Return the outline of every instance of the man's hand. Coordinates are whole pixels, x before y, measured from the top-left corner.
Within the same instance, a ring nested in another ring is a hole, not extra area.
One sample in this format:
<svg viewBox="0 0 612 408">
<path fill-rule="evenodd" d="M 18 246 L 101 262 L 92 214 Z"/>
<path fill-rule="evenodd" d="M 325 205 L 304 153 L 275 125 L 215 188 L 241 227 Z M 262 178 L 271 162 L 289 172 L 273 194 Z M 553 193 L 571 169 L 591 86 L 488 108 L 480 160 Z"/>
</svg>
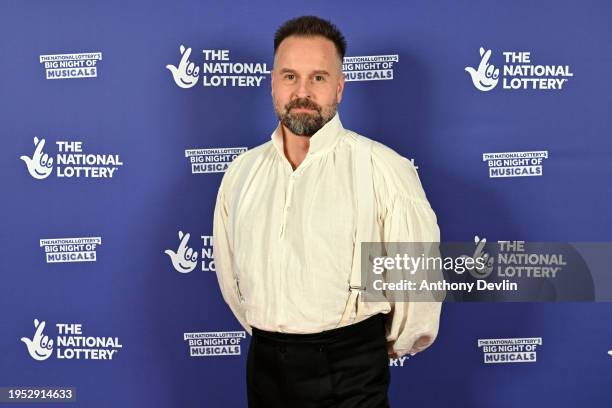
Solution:
<svg viewBox="0 0 612 408">
<path fill-rule="evenodd" d="M 400 358 L 401 353 L 399 353 L 393 349 L 393 342 L 388 342 L 387 345 L 387 353 L 389 358 L 393 359 Z"/>
<path fill-rule="evenodd" d="M 432 342 L 431 336 L 427 335 L 423 335 L 418 338 L 414 343 L 410 349 L 411 350 L 394 350 L 392 341 L 387 343 L 387 351 L 389 358 L 396 359 L 394 358 L 399 358 L 406 354 L 409 354 L 413 356 L 417 353 L 421 351 Z"/>
<path fill-rule="evenodd" d="M 200 68 L 196 67 L 194 63 L 189 61 L 189 59 L 192 49 L 190 48 L 186 49 L 182 44 L 180 50 L 182 57 L 177 67 L 170 64 L 166 65 L 166 68 L 171 71 L 175 82 L 178 86 L 185 89 L 193 87 L 197 83 L 199 76 Z"/>
<path fill-rule="evenodd" d="M 53 158 L 50 158 L 47 154 L 42 151 L 45 143 L 45 139 L 40 139 L 34 137 L 35 150 L 31 158 L 29 156 L 23 155 L 19 158 L 26 163 L 28 170 L 32 177 L 39 179 L 45 179 L 50 175 L 53 169 Z"/>
<path fill-rule="evenodd" d="M 414 355 L 419 352 L 421 351 L 428 345 L 432 342 L 432 340 L 431 336 L 427 335 L 423 335 L 418 338 L 413 345 L 409 352 L 409 354 Z"/>
</svg>

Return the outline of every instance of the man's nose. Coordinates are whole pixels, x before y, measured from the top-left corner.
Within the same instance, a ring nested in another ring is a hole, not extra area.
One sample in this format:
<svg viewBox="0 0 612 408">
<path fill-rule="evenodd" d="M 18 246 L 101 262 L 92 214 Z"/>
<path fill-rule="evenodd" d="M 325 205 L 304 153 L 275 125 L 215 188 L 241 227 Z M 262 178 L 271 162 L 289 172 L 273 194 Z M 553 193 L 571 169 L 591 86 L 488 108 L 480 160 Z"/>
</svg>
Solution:
<svg viewBox="0 0 612 408">
<path fill-rule="evenodd" d="M 310 84 L 307 78 L 306 78 L 299 80 L 296 85 L 296 87 L 294 91 L 295 96 L 299 98 L 311 98 L 312 95 L 311 92 Z"/>
</svg>

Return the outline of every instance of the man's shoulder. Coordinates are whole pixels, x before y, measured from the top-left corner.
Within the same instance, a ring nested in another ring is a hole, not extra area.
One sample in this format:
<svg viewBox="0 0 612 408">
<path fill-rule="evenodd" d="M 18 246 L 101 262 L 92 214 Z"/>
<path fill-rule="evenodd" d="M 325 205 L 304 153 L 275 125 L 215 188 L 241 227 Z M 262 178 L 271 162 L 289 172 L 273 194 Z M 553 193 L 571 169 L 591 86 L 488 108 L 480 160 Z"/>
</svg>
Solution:
<svg viewBox="0 0 612 408">
<path fill-rule="evenodd" d="M 402 155 L 390 147 L 376 140 L 364 136 L 351 131 L 355 143 L 359 137 L 363 138 L 372 144 L 372 152 L 371 156 L 373 180 L 376 194 L 389 198 L 399 194 L 405 196 L 420 200 L 425 198 L 417 171 L 412 161 Z"/>
<path fill-rule="evenodd" d="M 360 134 L 354 131 L 347 130 L 347 135 L 355 145 L 359 137 L 372 144 L 372 160 L 374 171 L 381 171 L 387 173 L 403 172 L 410 169 L 416 171 L 416 169 L 412 163 L 412 162 L 390 147 L 378 141 Z"/>
<path fill-rule="evenodd" d="M 259 157 L 267 154 L 274 148 L 271 140 L 249 149 L 237 156 L 230 164 L 226 170 L 223 179 L 224 190 L 229 191 L 233 189 L 243 173 L 244 171 L 249 172 Z"/>
</svg>

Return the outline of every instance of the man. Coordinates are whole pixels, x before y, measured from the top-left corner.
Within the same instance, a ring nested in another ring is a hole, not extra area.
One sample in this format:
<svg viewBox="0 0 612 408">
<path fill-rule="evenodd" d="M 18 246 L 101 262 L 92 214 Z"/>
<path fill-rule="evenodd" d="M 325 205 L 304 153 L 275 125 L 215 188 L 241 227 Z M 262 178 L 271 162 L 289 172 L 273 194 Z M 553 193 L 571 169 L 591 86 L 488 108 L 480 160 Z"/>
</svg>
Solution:
<svg viewBox="0 0 612 408">
<path fill-rule="evenodd" d="M 439 242 L 439 231 L 435 215 L 426 198 L 413 165 L 388 147 L 344 129 L 336 112 L 345 87 L 342 65 L 347 44 L 334 24 L 311 15 L 286 21 L 276 32 L 274 44 L 275 58 L 271 75 L 272 97 L 279 123 L 268 142 L 240 155 L 228 168 L 218 192 L 214 220 L 214 252 L 217 275 L 223 296 L 238 320 L 252 336 L 247 363 L 247 386 L 249 407 L 386 407 L 389 381 L 389 358 L 422 351 L 437 337 L 440 302 L 360 302 L 361 284 L 354 285 L 354 257 L 361 241 L 394 241 Z M 357 190 L 373 187 L 372 197 L 366 202 Z M 361 234 L 364 217 L 372 227 L 371 234 Z M 365 166 L 368 176 L 356 181 L 356 172 Z M 365 156 L 358 150 L 364 141 L 371 146 Z M 364 208 L 373 208 L 370 215 Z"/>
</svg>

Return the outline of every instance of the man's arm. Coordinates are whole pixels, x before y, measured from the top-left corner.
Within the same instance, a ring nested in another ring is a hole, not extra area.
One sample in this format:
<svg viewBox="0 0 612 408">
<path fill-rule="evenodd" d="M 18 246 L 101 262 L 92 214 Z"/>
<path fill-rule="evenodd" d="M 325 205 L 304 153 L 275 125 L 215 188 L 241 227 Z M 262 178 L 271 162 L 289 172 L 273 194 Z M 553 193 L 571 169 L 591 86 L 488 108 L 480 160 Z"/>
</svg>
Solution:
<svg viewBox="0 0 612 408">
<path fill-rule="evenodd" d="M 228 228 L 229 215 L 227 202 L 225 196 L 224 185 L 228 177 L 228 173 L 226 173 L 221 183 L 217 196 L 214 214 L 213 231 L 213 254 L 215 262 L 216 273 L 222 295 L 225 301 L 229 306 L 236 318 L 249 334 L 251 334 L 251 327 L 247 324 L 245 312 L 242 304 L 240 300 L 240 295 L 238 285 L 234 275 L 233 264 L 233 251 L 231 245 L 230 232 Z"/>
<path fill-rule="evenodd" d="M 375 168 L 375 187 L 378 191 L 378 204 L 381 209 L 379 214 L 383 228 L 383 238 L 385 243 L 417 243 L 413 245 L 401 245 L 388 249 L 387 255 L 391 256 L 394 249 L 405 252 L 407 247 L 413 252 L 419 247 L 419 254 L 411 254 L 418 257 L 423 247 L 426 256 L 439 256 L 438 245 L 422 245 L 418 243 L 440 243 L 440 232 L 437 222 L 437 218 L 427 199 L 414 166 L 414 164 L 387 148 L 375 150 L 374 162 Z M 415 294 L 408 291 L 389 299 L 391 310 L 387 319 L 387 338 L 390 357 L 400 357 L 408 353 L 413 355 L 429 347 L 437 337 L 441 310 L 442 301 L 423 301 L 430 299 L 434 300 L 443 297 L 444 292 L 432 293 L 428 292 Z M 417 282 L 415 278 L 433 280 L 439 277 L 424 276 L 422 271 L 417 271 L 417 275 L 409 276 L 409 280 Z M 418 298 L 418 301 L 410 301 L 411 298 Z"/>
<path fill-rule="evenodd" d="M 431 345 L 437 336 L 442 302 L 430 301 L 425 300 L 434 300 L 433 294 L 426 291 L 416 294 L 409 291 L 398 295 L 396 301 L 391 302 L 391 310 L 387 323 L 388 334 L 386 339 L 390 340 L 388 346 L 390 354 L 399 357 L 409 353 L 413 355 L 423 350 Z M 416 258 L 422 252 L 427 256 L 436 256 L 438 251 L 425 243 L 439 242 L 439 229 L 436 222 L 436 216 L 427 202 L 420 202 L 410 198 L 399 196 L 394 198 L 385 221 L 385 242 L 392 242 L 405 243 L 409 242 L 418 243 L 413 245 L 398 245 L 396 251 L 390 251 L 403 254 L 408 248 L 408 254 Z M 422 280 L 432 280 L 424 275 L 432 271 L 417 270 L 415 274 L 406 278 L 419 285 Z M 427 248 L 422 251 L 416 249 Z M 408 274 L 408 270 L 403 273 Z"/>
</svg>

